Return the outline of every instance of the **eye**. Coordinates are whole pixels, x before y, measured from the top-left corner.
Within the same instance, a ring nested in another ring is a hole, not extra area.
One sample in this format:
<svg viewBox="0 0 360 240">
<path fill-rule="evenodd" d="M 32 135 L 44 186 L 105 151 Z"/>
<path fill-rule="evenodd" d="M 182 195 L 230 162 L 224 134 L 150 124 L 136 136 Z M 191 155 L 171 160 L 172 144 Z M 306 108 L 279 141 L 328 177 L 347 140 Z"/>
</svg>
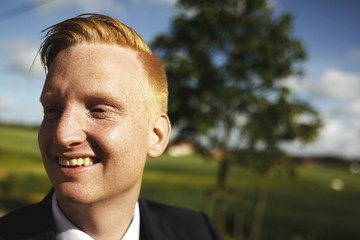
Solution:
<svg viewBox="0 0 360 240">
<path fill-rule="evenodd" d="M 108 111 L 101 107 L 94 107 L 90 109 L 89 113 L 90 113 L 92 117 L 99 119 L 106 118 L 108 113 Z"/>
<path fill-rule="evenodd" d="M 96 119 L 113 119 L 117 117 L 118 115 L 118 109 L 108 104 L 95 104 L 88 108 L 88 114 L 92 117 Z"/>
<path fill-rule="evenodd" d="M 105 110 L 101 108 L 97 107 L 90 110 L 92 111 L 90 112 L 95 113 L 100 113 L 105 112 Z"/>
<path fill-rule="evenodd" d="M 57 107 L 44 107 L 44 119 L 55 119 L 61 117 L 62 111 L 63 110 Z"/>
</svg>

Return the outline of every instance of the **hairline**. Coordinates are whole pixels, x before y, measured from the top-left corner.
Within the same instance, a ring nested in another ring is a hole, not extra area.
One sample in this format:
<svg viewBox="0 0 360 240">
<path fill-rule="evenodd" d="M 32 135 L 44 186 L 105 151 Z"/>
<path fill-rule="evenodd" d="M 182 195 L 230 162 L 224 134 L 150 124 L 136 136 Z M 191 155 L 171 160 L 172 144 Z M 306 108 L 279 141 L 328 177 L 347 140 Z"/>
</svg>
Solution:
<svg viewBox="0 0 360 240">
<path fill-rule="evenodd" d="M 153 88 L 150 83 L 148 70 L 147 72 L 145 65 L 140 56 L 142 54 L 151 55 L 151 51 L 150 53 L 146 51 L 132 46 L 128 44 L 124 44 L 118 43 L 107 42 L 103 40 L 96 41 L 88 41 L 76 42 L 69 45 L 57 52 L 51 62 L 50 61 L 47 73 L 48 73 L 55 59 L 59 54 L 61 52 L 65 50 L 76 46 L 83 45 L 102 45 L 113 46 L 121 48 L 128 50 L 133 53 L 136 60 L 141 66 L 141 77 L 134 77 L 139 84 L 140 91 L 142 99 L 142 103 L 144 108 L 144 114 L 147 120 L 151 121 L 150 120 L 157 115 L 163 113 L 162 111 L 154 111 L 148 106 L 151 102 L 152 96 L 156 94 L 155 90 Z M 148 91 L 152 91 L 149 95 Z M 47 79 L 47 74 L 45 78 Z"/>
<path fill-rule="evenodd" d="M 44 40 L 40 47 L 39 51 L 46 74 L 57 55 L 62 51 L 78 44 L 102 44 L 118 46 L 126 49 L 133 50 L 136 57 L 142 67 L 142 74 L 144 79 L 140 83 L 144 86 L 140 89 L 143 100 L 144 112 L 148 119 L 162 113 L 167 113 L 168 106 L 168 93 L 166 75 L 162 63 L 156 54 L 153 54 L 150 48 L 142 38 L 137 34 L 135 30 L 116 19 L 105 15 L 88 13 L 79 15 L 77 17 L 68 19 L 49 27 L 41 32 L 46 32 Z"/>
</svg>

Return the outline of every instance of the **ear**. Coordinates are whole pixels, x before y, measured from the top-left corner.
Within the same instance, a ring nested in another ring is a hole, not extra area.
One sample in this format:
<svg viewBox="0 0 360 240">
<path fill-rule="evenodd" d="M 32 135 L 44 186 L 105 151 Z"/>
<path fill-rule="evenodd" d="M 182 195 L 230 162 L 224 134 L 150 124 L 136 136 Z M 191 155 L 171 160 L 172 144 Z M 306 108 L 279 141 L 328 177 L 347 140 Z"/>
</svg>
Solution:
<svg viewBox="0 0 360 240">
<path fill-rule="evenodd" d="M 155 117 L 152 121 L 151 128 L 149 148 L 148 151 L 147 156 L 151 158 L 155 158 L 161 156 L 161 155 L 165 150 L 168 144 L 170 136 L 171 130 L 171 125 L 168 116 L 165 114 L 160 114 Z"/>
</svg>

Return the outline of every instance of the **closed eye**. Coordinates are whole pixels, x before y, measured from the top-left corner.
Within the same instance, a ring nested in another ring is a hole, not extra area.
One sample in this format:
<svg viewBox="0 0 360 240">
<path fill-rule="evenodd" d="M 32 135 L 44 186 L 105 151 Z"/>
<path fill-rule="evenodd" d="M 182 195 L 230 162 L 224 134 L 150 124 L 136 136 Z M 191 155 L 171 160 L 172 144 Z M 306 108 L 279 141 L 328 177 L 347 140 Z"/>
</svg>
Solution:
<svg viewBox="0 0 360 240">
<path fill-rule="evenodd" d="M 109 105 L 103 104 L 99 104 L 89 108 L 89 112 L 88 112 L 93 118 L 100 119 L 116 119 L 119 115 L 118 109 L 114 107 Z"/>
<path fill-rule="evenodd" d="M 55 119 L 60 117 L 62 113 L 62 109 L 57 107 L 44 107 L 44 119 Z"/>
<path fill-rule="evenodd" d="M 101 108 L 94 108 L 90 110 L 90 112 L 95 113 L 100 113 L 105 112 L 105 110 Z"/>
</svg>

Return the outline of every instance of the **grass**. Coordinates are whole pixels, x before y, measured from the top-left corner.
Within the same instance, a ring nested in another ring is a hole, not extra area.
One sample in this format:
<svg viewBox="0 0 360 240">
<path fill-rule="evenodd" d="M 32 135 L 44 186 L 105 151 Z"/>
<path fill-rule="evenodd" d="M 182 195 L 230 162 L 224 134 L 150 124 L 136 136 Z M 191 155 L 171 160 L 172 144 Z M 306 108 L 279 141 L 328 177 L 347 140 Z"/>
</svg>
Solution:
<svg viewBox="0 0 360 240">
<path fill-rule="evenodd" d="M 0 148 L 8 150 L 12 152 L 29 154 L 40 154 L 37 146 L 37 129 L 33 128 L 29 128 L 17 126 L 0 125 Z"/>
<path fill-rule="evenodd" d="M 239 203 L 240 208 L 236 208 L 235 202 L 229 201 L 226 218 L 232 222 L 226 226 L 228 230 L 232 232 L 236 228 L 242 228 L 245 237 L 249 235 L 254 214 L 256 195 L 259 189 L 266 189 L 267 195 L 262 228 L 260 239 L 331 239 L 358 239 L 360 235 L 360 229 L 358 225 L 360 214 L 359 202 L 360 198 L 360 175 L 349 174 L 348 169 L 322 166 L 317 165 L 312 168 L 297 167 L 297 177 L 293 179 L 275 175 L 260 177 L 248 169 L 240 168 L 233 168 L 230 173 L 228 181 L 228 189 L 243 198 Z M 51 186 L 42 165 L 41 157 L 37 147 L 37 130 L 18 127 L 0 126 L 0 208 L 8 211 L 23 205 L 38 201 L 47 193 Z M 206 204 L 211 204 L 210 200 L 205 197 L 207 192 L 215 187 L 216 162 L 209 162 L 196 155 L 175 158 L 165 154 L 161 158 L 148 160 L 143 179 L 142 197 L 169 204 L 202 211 Z M 335 179 L 340 179 L 343 184 L 343 189 L 337 192 L 330 186 Z M 242 217 L 243 221 L 241 225 L 233 225 L 234 217 L 238 211 Z"/>
</svg>

